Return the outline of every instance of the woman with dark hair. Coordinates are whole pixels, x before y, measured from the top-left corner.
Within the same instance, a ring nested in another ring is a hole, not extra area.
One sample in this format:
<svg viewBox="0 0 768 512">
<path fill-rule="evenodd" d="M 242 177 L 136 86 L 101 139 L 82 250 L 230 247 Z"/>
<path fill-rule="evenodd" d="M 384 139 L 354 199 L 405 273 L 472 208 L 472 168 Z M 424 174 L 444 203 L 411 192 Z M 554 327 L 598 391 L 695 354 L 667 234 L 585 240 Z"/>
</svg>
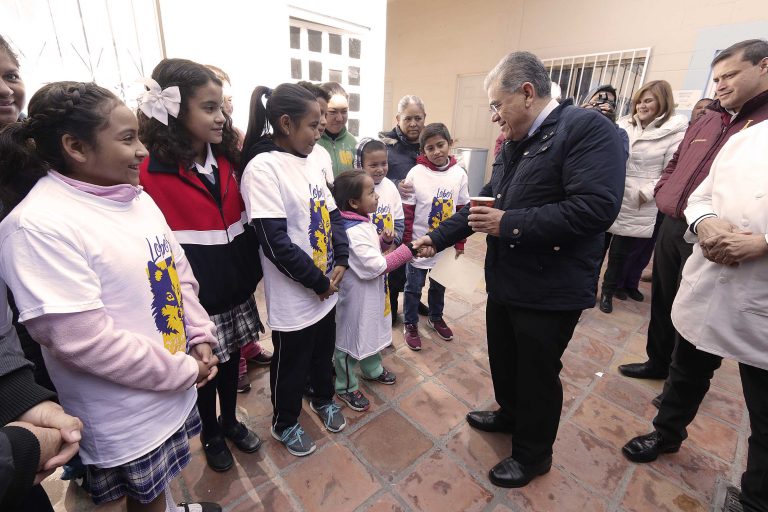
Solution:
<svg viewBox="0 0 768 512">
<path fill-rule="evenodd" d="M 226 471 L 235 464 L 225 439 L 229 439 L 239 450 L 248 453 L 256 452 L 261 446 L 260 438 L 235 417 L 236 398 L 241 348 L 259 337 L 263 329 L 253 295 L 262 274 L 258 260 L 253 259 L 259 246 L 253 229 L 243 219 L 245 210 L 235 175 L 235 165 L 239 162 L 238 136 L 228 115 L 222 111 L 223 91 L 221 80 L 206 66 L 185 59 L 165 59 L 156 66 L 148 83 L 149 89 L 141 99 L 139 117 L 139 136 L 149 149 L 149 155 L 140 166 L 141 182 L 145 190 L 157 203 L 186 254 L 199 284 L 199 300 L 216 326 L 218 343 L 213 350 L 219 361 L 219 374 L 212 384 L 199 390 L 197 404 L 202 422 L 202 441 L 207 464 L 215 471 Z M 216 411 L 217 394 L 221 413 L 217 419 Z"/>
</svg>

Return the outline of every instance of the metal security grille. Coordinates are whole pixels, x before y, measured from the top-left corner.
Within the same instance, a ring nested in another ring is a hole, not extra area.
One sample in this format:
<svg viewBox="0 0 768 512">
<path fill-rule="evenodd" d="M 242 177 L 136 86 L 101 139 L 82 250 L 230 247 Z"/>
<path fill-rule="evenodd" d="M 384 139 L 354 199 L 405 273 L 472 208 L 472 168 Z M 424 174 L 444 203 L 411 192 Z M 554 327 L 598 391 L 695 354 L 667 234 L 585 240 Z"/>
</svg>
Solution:
<svg viewBox="0 0 768 512">
<path fill-rule="evenodd" d="M 642 48 L 548 59 L 543 60 L 552 81 L 559 84 L 562 90 L 562 98 L 574 98 L 575 104 L 579 105 L 584 102 L 589 91 L 600 85 L 611 84 L 617 91 L 617 117 L 627 115 L 630 109 L 632 95 L 644 82 L 646 71 L 651 48 Z"/>
</svg>

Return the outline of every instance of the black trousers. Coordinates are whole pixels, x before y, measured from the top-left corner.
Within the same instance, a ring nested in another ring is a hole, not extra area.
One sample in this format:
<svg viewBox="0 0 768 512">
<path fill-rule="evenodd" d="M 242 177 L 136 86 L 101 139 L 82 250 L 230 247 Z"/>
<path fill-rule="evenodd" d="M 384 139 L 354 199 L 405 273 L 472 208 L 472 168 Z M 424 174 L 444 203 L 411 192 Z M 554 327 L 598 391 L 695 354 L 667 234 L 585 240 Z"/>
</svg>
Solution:
<svg viewBox="0 0 768 512">
<path fill-rule="evenodd" d="M 608 253 L 608 261 L 602 284 L 602 293 L 608 295 L 612 295 L 616 292 L 617 288 L 623 287 L 625 279 L 625 271 L 630 256 L 641 239 L 618 235 L 611 235 L 606 232 L 606 241 L 610 237 L 610 245 Z"/>
<path fill-rule="evenodd" d="M 558 428 L 563 398 L 563 393 L 559 375 L 562 368 L 561 357 L 571 338 L 581 311 L 547 311 L 518 308 L 498 303 L 489 298 L 486 311 L 488 348 L 495 398 L 500 407 L 500 413 L 514 424 L 512 458 L 523 464 L 531 464 L 551 455 Z"/>
<path fill-rule="evenodd" d="M 316 404 L 328 403 L 334 396 L 332 360 L 335 346 L 335 334 L 336 328 L 334 308 L 324 317 L 313 325 L 297 331 L 272 331 L 272 339 L 274 347 L 274 354 L 270 368 L 270 384 L 273 413 L 272 425 L 277 434 L 296 424 L 301 410 L 303 390 L 308 379 L 314 391 L 313 400 Z"/>
<path fill-rule="evenodd" d="M 693 246 L 682 239 L 688 226 L 685 220 L 664 216 L 659 231 L 654 251 L 652 282 L 652 290 L 651 313 L 646 348 L 648 358 L 652 365 L 662 368 L 668 367 L 671 361 L 677 335 L 671 319 L 671 311 L 673 302 L 679 286 L 682 270 L 687 258 L 691 255 Z"/>
<path fill-rule="evenodd" d="M 721 357 L 698 350 L 689 342 L 680 336 L 674 351 L 669 375 L 666 381 L 661 406 L 653 423 L 655 430 L 661 433 L 665 441 L 671 443 L 679 443 L 687 438 L 687 427 L 694 419 L 700 405 L 710 386 L 710 381 L 722 361 Z M 745 401 L 749 412 L 751 435 L 749 439 L 747 469 L 742 476 L 742 499 L 745 512 L 768 511 L 768 371 L 748 365 L 740 364 L 740 372 Z"/>
</svg>

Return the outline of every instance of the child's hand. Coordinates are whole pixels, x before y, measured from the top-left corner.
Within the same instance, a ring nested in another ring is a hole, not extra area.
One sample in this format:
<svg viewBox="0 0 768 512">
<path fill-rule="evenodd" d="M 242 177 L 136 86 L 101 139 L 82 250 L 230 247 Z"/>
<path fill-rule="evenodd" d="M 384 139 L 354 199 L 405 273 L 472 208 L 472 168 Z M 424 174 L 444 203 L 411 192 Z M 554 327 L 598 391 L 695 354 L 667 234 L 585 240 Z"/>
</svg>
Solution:
<svg viewBox="0 0 768 512">
<path fill-rule="evenodd" d="M 384 243 L 389 244 L 393 243 L 395 237 L 395 233 L 393 229 L 391 228 L 384 228 L 381 234 L 381 237 Z"/>
<path fill-rule="evenodd" d="M 418 249 L 418 257 L 423 258 L 430 258 L 436 255 L 436 251 L 435 251 L 434 247 L 428 246 L 424 246 Z"/>
<path fill-rule="evenodd" d="M 337 292 L 341 282 L 347 267 L 338 265 L 333 268 L 330 278 L 332 288 L 334 286 Z"/>
<path fill-rule="evenodd" d="M 318 297 L 322 302 L 328 298 L 333 295 L 333 294 L 338 292 L 338 289 L 333 286 L 334 285 L 329 285 L 329 287 L 325 292 L 318 294 L 317 293 Z"/>
<path fill-rule="evenodd" d="M 201 343 L 196 345 L 190 350 L 190 355 L 198 362 L 198 372 L 197 387 L 200 388 L 215 377 L 218 371 L 217 365 L 218 363 L 218 359 L 212 352 L 210 345 L 207 343 Z"/>
<path fill-rule="evenodd" d="M 455 248 L 455 259 L 457 259 L 462 255 L 464 254 L 464 250 L 462 249 Z"/>
<path fill-rule="evenodd" d="M 214 371 L 217 371 L 217 367 L 210 368 L 203 362 L 199 360 L 195 360 L 198 366 L 198 375 L 196 381 L 196 386 L 198 389 L 206 385 L 215 375 Z"/>
</svg>

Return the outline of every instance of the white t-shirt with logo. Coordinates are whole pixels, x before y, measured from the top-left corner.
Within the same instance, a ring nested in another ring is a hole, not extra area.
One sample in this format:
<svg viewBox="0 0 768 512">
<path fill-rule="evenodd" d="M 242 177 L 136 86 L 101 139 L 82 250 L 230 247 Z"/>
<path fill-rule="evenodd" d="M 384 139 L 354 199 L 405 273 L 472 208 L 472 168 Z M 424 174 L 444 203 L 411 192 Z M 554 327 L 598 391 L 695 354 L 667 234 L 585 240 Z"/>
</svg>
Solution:
<svg viewBox="0 0 768 512">
<path fill-rule="evenodd" d="M 308 165 L 312 167 L 319 167 L 326 180 L 326 182 L 332 185 L 334 182 L 333 166 L 332 159 L 328 151 L 324 147 L 319 144 L 315 144 L 313 150 L 307 157 Z"/>
<path fill-rule="evenodd" d="M 398 190 L 392 181 L 385 177 L 378 185 L 375 185 L 375 191 L 379 196 L 378 204 L 376 212 L 370 215 L 371 221 L 375 226 L 379 235 L 385 227 L 394 230 L 394 221 L 400 219 L 404 219 L 404 215 L 401 198 Z"/>
<path fill-rule="evenodd" d="M 413 185 L 414 191 L 407 199 L 403 199 L 403 203 L 415 205 L 415 213 L 413 227 L 413 236 L 414 240 L 432 231 L 455 213 L 458 205 L 464 205 L 469 202 L 468 179 L 465 170 L 458 164 L 451 167 L 444 171 L 434 171 L 421 164 L 417 164 L 409 172 L 405 180 Z M 437 256 L 429 258 L 418 258 L 411 262 L 413 266 L 423 269 L 429 269 L 433 267 L 437 260 Z"/>
<path fill-rule="evenodd" d="M 273 151 L 259 154 L 248 163 L 243 174 L 241 189 L 249 219 L 268 219 L 285 218 L 287 222 L 287 232 L 291 242 L 304 251 L 318 268 L 328 277 L 334 265 L 330 212 L 337 208 L 320 168 L 307 158 L 301 158 L 285 152 Z M 268 317 L 268 324 L 271 329 L 281 331 L 297 331 L 312 325 L 329 313 L 335 305 L 337 298 L 335 294 L 322 302 L 313 290 L 284 275 L 264 254 L 270 247 L 260 247 L 260 253 L 263 270 Z"/>
<path fill-rule="evenodd" d="M 103 308 L 113 321 L 115 330 L 132 331 L 163 346 L 171 353 L 186 350 L 183 304 L 175 262 L 185 256 L 155 202 L 145 192 L 130 202 L 122 203 L 83 192 L 50 175 L 41 179 L 26 198 L 0 224 L 0 273 L 13 291 L 22 321 L 49 314 L 82 312 Z M 45 346 L 42 353 L 64 409 L 84 422 L 80 451 L 83 463 L 112 468 L 135 459 L 158 447 L 182 426 L 195 404 L 197 393 L 194 386 L 182 391 L 155 391 L 128 387 L 76 369 L 55 358 Z"/>
</svg>

